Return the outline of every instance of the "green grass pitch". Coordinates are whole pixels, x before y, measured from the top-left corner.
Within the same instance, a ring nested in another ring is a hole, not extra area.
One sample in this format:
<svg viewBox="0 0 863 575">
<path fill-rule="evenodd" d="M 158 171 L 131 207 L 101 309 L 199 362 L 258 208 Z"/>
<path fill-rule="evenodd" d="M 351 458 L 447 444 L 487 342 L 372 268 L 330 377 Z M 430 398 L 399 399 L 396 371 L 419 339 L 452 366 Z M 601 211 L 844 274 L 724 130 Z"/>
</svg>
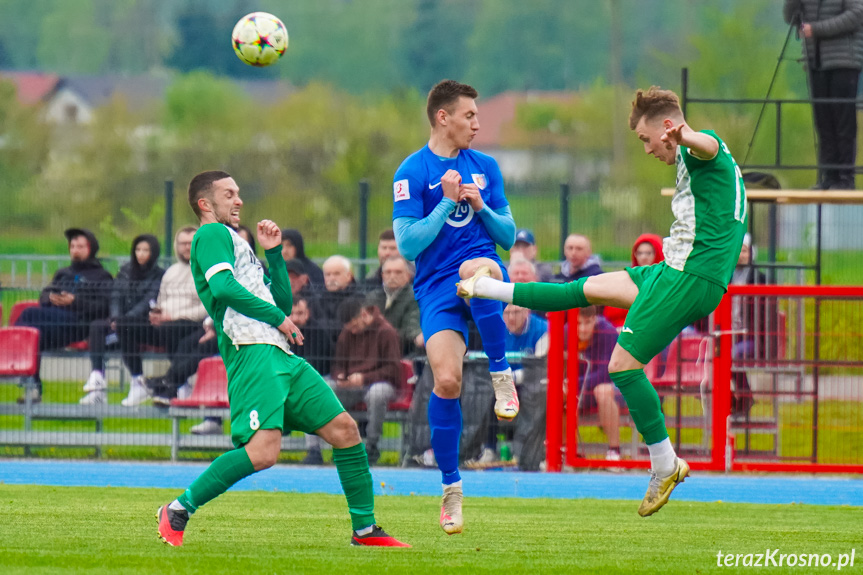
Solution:
<svg viewBox="0 0 863 575">
<path fill-rule="evenodd" d="M 751 572 L 753 568 L 717 567 L 717 553 L 758 553 L 778 548 L 780 553 L 830 553 L 835 558 L 857 546 L 855 563 L 841 572 L 860 572 L 863 561 L 863 542 L 860 538 L 863 510 L 857 507 L 672 502 L 652 518 L 639 518 L 636 501 L 465 498 L 466 532 L 457 536 L 446 536 L 437 525 L 439 499 L 430 497 L 384 496 L 376 500 L 377 521 L 392 534 L 414 545 L 413 549 L 354 548 L 348 545 L 350 530 L 345 502 L 341 496 L 259 492 L 229 492 L 203 508 L 190 520 L 183 548 L 170 548 L 157 540 L 155 510 L 178 494 L 175 490 L 0 485 L 0 574 L 79 573 L 251 573 L 373 573 L 508 573 L 718 573 Z M 833 572 L 836 568 L 769 567 L 769 573 Z"/>
</svg>

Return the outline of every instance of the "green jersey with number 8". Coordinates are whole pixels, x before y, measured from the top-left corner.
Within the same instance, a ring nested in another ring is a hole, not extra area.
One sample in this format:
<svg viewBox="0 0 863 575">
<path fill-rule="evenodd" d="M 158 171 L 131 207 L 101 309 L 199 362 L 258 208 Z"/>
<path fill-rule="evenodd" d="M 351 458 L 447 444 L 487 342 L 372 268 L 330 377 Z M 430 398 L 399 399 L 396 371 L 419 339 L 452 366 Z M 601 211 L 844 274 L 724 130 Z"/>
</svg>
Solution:
<svg viewBox="0 0 863 575">
<path fill-rule="evenodd" d="M 720 147 L 714 159 L 704 160 L 696 157 L 684 146 L 678 146 L 676 166 L 677 170 L 676 189 L 672 199 L 672 210 L 676 220 L 671 226 L 670 237 L 664 239 L 663 250 L 666 263 L 672 268 L 704 278 L 725 288 L 730 282 L 740 251 L 746 229 L 747 207 L 745 188 L 740 170 L 725 143 L 712 131 L 705 130 L 701 132 L 716 139 Z"/>
</svg>

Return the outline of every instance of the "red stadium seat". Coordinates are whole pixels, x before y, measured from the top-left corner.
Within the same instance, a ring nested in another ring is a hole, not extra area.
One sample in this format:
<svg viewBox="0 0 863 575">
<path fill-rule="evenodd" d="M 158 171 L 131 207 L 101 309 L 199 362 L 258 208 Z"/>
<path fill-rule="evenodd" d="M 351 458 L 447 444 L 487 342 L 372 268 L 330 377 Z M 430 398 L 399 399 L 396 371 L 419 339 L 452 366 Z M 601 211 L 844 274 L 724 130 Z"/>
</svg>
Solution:
<svg viewBox="0 0 863 575">
<path fill-rule="evenodd" d="M 40 306 L 38 300 L 23 300 L 15 303 L 12 307 L 9 318 L 9 326 L 15 326 L 15 324 L 24 310 L 28 308 Z"/>
<path fill-rule="evenodd" d="M 678 337 L 670 345 L 664 373 L 651 381 L 657 388 L 667 388 L 675 386 L 679 382 L 681 387 L 699 387 L 709 378 L 709 368 L 712 358 L 712 347 L 710 338 L 696 337 Z"/>
<path fill-rule="evenodd" d="M 10 327 L 8 328 L 0 328 L 0 377 L 35 377 L 39 371 L 39 332 L 36 328 L 24 327 Z"/>
<path fill-rule="evenodd" d="M 401 360 L 401 378 L 397 392 L 396 398 L 388 404 L 388 410 L 393 411 L 409 411 L 414 390 L 414 386 L 410 380 L 414 375 L 412 362 L 408 360 Z"/>
<path fill-rule="evenodd" d="M 224 408 L 229 407 L 227 387 L 228 383 L 226 371 L 222 358 L 218 355 L 200 360 L 197 372 L 197 379 L 190 398 L 184 399 L 173 399 L 170 405 L 176 407 L 201 407 Z"/>
</svg>

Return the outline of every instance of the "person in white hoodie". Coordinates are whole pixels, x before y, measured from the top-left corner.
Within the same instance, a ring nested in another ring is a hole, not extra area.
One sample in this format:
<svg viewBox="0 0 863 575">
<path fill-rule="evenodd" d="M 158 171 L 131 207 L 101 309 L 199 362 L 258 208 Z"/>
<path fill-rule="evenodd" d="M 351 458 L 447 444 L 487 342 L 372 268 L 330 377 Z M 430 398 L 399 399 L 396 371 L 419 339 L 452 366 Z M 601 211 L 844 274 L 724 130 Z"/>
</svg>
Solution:
<svg viewBox="0 0 863 575">
<path fill-rule="evenodd" d="M 207 313 L 196 291 L 190 265 L 191 244 L 196 228 L 189 226 L 179 230 L 175 236 L 174 251 L 177 261 L 165 271 L 156 301 L 151 302 L 151 309 L 147 321 L 134 320 L 130 321 L 117 320 L 117 333 L 124 361 L 132 376 L 129 394 L 121 403 L 128 407 L 139 405 L 148 399 L 150 392 L 144 382 L 141 346 L 147 345 L 164 347 L 169 353 L 173 353 L 181 340 L 199 329 Z"/>
</svg>

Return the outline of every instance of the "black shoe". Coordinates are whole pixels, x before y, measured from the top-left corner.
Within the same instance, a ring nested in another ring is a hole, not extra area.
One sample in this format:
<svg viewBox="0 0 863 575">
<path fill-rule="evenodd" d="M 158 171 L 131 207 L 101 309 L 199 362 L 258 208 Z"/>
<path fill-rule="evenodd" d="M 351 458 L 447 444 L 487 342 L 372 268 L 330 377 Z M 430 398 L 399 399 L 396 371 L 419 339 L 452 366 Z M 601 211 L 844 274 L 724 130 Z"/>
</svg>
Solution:
<svg viewBox="0 0 863 575">
<path fill-rule="evenodd" d="M 164 395 L 153 395 L 152 400 L 154 406 L 166 408 L 170 407 L 172 398 L 168 397 Z"/>
<path fill-rule="evenodd" d="M 366 449 L 368 460 L 369 466 L 375 465 L 378 461 L 380 457 L 380 452 L 376 445 L 366 445 Z"/>
<path fill-rule="evenodd" d="M 305 465 L 323 465 L 324 462 L 322 456 L 320 449 L 310 449 L 305 457 L 301 463 Z"/>
<path fill-rule="evenodd" d="M 36 404 L 41 403 L 42 399 L 41 394 L 34 390 L 25 391 L 25 395 L 18 397 L 16 400 L 18 404 L 27 404 L 27 396 L 29 395 L 32 404 Z"/>
<path fill-rule="evenodd" d="M 853 178 L 849 179 L 844 178 L 830 184 L 826 189 L 833 190 L 855 190 L 855 183 Z"/>
<path fill-rule="evenodd" d="M 381 527 L 375 525 L 370 533 L 360 536 L 355 530 L 352 534 L 350 544 L 354 546 L 372 546 L 395 547 L 405 547 L 410 549 L 411 545 L 402 542 L 387 534 Z"/>
</svg>

